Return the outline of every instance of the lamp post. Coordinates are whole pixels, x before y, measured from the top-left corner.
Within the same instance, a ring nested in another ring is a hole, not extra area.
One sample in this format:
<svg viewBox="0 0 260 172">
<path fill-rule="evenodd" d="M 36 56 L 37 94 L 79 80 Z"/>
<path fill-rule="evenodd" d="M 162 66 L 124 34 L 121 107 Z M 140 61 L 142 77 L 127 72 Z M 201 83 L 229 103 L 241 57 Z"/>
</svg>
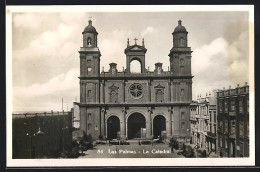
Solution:
<svg viewBox="0 0 260 172">
<path fill-rule="evenodd" d="M 65 149 L 65 137 L 64 132 L 67 128 L 68 129 L 67 125 L 65 128 L 62 128 L 62 136 L 63 140 L 62 147 L 63 153 Z"/>
<path fill-rule="evenodd" d="M 36 132 L 37 137 L 41 138 L 39 143 L 41 143 L 41 157 L 43 154 L 43 148 L 42 137 L 44 134 L 43 130 L 42 132 L 40 126 L 39 129 L 37 133 Z"/>
<path fill-rule="evenodd" d="M 29 150 L 30 154 L 30 158 L 33 159 L 34 157 L 32 149 L 32 139 L 35 135 L 36 134 L 31 135 L 28 133 L 26 133 L 26 136 L 30 138 L 30 149 Z"/>
</svg>

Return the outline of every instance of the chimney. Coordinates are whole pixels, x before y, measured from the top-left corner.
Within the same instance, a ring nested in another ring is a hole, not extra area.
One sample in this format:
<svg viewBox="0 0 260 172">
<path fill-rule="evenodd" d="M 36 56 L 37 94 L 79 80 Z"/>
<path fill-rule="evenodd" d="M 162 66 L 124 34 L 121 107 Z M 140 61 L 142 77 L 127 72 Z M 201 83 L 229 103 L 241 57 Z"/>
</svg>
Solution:
<svg viewBox="0 0 260 172">
<path fill-rule="evenodd" d="M 229 89 L 231 89 L 231 85 L 229 85 Z"/>
<path fill-rule="evenodd" d="M 247 82 L 245 82 L 245 86 L 247 86 Z"/>
<path fill-rule="evenodd" d="M 225 90 L 225 87 L 223 87 L 223 90 Z"/>
<path fill-rule="evenodd" d="M 239 87 L 239 84 L 237 84 L 237 87 Z"/>
</svg>

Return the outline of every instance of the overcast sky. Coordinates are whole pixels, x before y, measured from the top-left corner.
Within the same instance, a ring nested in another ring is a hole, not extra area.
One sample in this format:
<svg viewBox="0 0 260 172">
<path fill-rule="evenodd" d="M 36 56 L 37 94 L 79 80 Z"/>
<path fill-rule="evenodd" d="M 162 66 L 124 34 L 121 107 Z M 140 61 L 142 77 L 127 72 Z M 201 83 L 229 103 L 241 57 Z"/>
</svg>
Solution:
<svg viewBox="0 0 260 172">
<path fill-rule="evenodd" d="M 92 22 L 98 33 L 98 46 L 101 52 L 101 69 L 103 65 L 106 72 L 109 67 L 109 63 L 113 62 L 117 63 L 118 70 L 122 72 L 122 67 L 127 65 L 124 50 L 127 44 L 127 38 L 130 38 L 130 44 L 134 44 L 134 37 L 138 39 L 137 43 L 141 45 L 141 39 L 145 38 L 145 45 L 147 49 L 146 58 L 146 68 L 154 71 L 154 64 L 158 62 L 163 62 L 163 70 L 167 70 L 169 65 L 169 52 L 172 47 L 172 32 L 177 25 L 179 18 L 189 33 L 188 36 L 188 44 L 193 51 L 192 56 L 193 92 L 193 100 L 196 100 L 198 94 L 205 96 L 206 92 L 212 91 L 214 89 L 221 89 L 230 85 L 233 87 L 248 81 L 248 12 L 158 12 L 144 13 L 141 12 L 137 13 L 13 13 L 12 21 L 13 75 L 13 111 L 40 111 L 61 110 L 61 99 L 64 98 L 64 110 L 70 109 L 75 101 L 79 101 L 79 55 L 78 51 L 82 44 L 82 32 L 88 24 L 89 17 L 92 16 Z"/>
</svg>

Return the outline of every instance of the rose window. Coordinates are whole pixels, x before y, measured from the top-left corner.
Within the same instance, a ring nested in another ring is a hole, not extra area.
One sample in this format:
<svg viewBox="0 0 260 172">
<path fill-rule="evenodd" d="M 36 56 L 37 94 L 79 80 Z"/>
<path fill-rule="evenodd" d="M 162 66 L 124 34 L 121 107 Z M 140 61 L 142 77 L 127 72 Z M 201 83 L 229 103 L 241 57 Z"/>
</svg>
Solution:
<svg viewBox="0 0 260 172">
<path fill-rule="evenodd" d="M 138 99 L 136 98 L 140 98 L 143 94 L 143 88 L 141 84 L 140 84 L 134 83 L 136 84 L 132 84 L 129 88 L 129 91 L 132 97 Z"/>
</svg>

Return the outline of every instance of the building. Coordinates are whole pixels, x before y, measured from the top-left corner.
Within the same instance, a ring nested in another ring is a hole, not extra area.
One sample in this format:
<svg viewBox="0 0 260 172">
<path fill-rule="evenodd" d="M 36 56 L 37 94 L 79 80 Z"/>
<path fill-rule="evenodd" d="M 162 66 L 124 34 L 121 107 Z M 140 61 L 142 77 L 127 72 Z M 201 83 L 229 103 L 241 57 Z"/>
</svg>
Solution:
<svg viewBox="0 0 260 172">
<path fill-rule="evenodd" d="M 209 93 L 208 95 L 207 92 L 205 97 L 198 96 L 198 97 L 197 101 L 192 101 L 191 105 L 190 106 L 190 110 L 191 136 L 191 143 L 196 145 L 200 148 L 207 150 L 209 152 L 216 152 L 217 149 L 216 144 L 216 137 L 217 115 L 217 109 L 216 107 L 217 103 L 216 98 L 217 94 L 216 90 L 213 90 L 213 94 Z"/>
<path fill-rule="evenodd" d="M 137 38 L 134 45 L 130 45 L 128 38 L 127 45 L 124 51 L 126 56 L 126 69 L 119 71 L 116 63 L 111 62 L 109 71 L 104 71 L 100 72 L 100 67 L 101 53 L 98 47 L 98 34 L 90 19 L 89 24 L 83 31 L 83 46 L 79 49 L 80 59 L 80 102 L 76 103 L 80 106 L 80 129 L 91 135 L 95 140 L 101 135 L 107 138 L 113 139 L 118 137 L 131 139 L 135 138 L 168 137 L 174 136 L 180 139 L 189 140 L 190 136 L 189 127 L 190 105 L 192 97 L 192 87 L 191 60 L 191 49 L 188 45 L 187 32 L 181 21 L 178 21 L 178 26 L 174 28 L 173 37 L 173 46 L 169 54 L 170 69 L 163 72 L 162 63 L 155 63 L 155 71 L 149 71 L 145 65 L 145 56 L 147 49 L 146 50 L 143 38 L 142 45 L 137 45 Z M 140 73 L 131 73 L 131 62 L 135 60 L 139 61 L 141 68 Z"/>
<path fill-rule="evenodd" d="M 238 84 L 237 87 L 233 89 L 231 87 L 225 91 L 225 88 L 217 93 L 218 115 L 218 147 L 220 156 L 227 157 L 249 157 L 249 87 L 246 82 L 245 85 L 241 87 Z"/>
<path fill-rule="evenodd" d="M 72 112 L 52 112 L 50 113 L 36 113 L 14 114 L 12 116 L 12 147 L 13 145 L 12 153 L 13 159 L 18 159 L 49 158 L 55 158 L 61 151 L 66 150 L 70 150 L 70 146 L 72 141 L 72 134 L 71 136 L 72 128 Z"/>
</svg>

